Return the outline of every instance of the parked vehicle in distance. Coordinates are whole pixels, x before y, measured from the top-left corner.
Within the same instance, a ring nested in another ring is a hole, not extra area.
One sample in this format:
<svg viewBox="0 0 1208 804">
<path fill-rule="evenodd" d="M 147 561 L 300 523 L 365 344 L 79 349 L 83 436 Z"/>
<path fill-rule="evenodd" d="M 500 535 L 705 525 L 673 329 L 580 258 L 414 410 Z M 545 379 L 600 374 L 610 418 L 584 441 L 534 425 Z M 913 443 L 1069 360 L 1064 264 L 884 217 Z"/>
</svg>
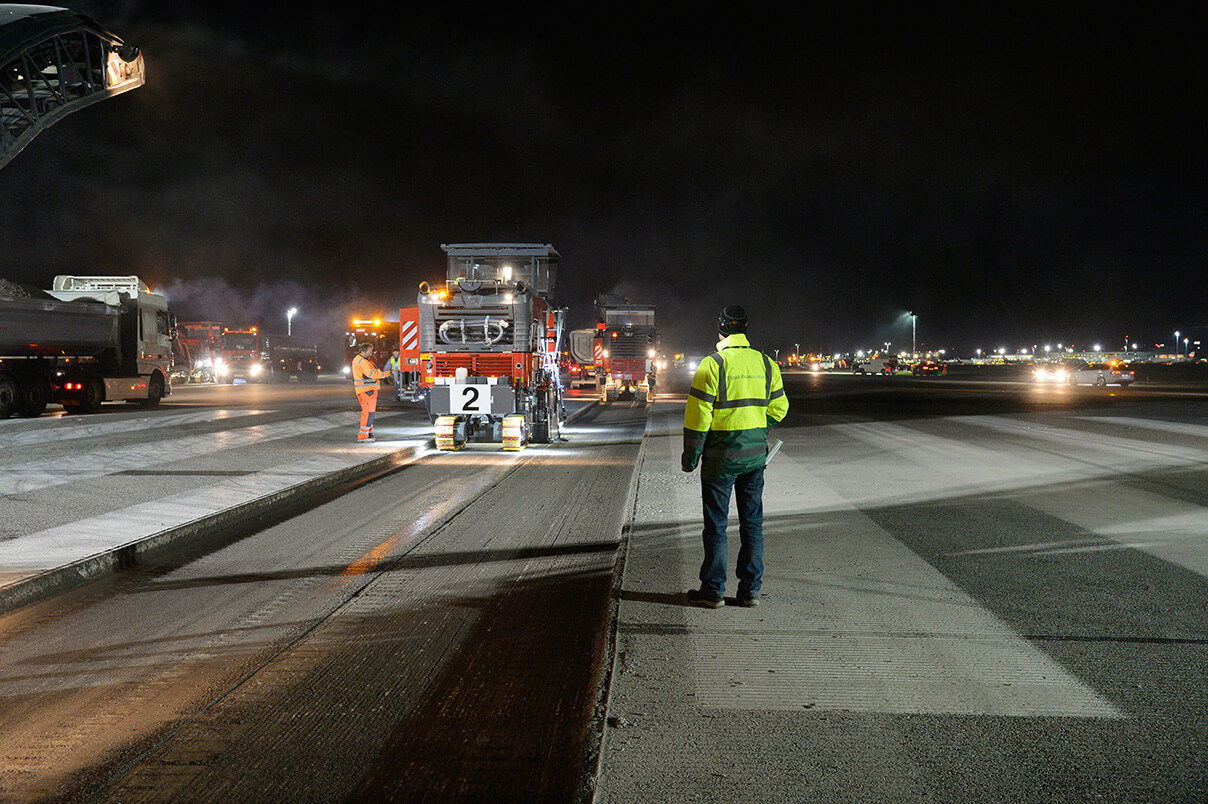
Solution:
<svg viewBox="0 0 1208 804">
<path fill-rule="evenodd" d="M 1066 363 L 1067 381 L 1070 385 L 1087 384 L 1102 387 L 1115 384 L 1125 388 L 1136 380 L 1135 371 L 1126 365 L 1113 363 L 1091 364 L 1084 360 L 1074 360 Z"/>
<path fill-rule="evenodd" d="M 863 375 L 870 374 L 892 374 L 898 369 L 898 360 L 895 358 L 882 358 L 878 357 L 864 362 L 855 361 L 852 370 L 853 374 L 859 374 Z"/>
<path fill-rule="evenodd" d="M 914 365 L 911 370 L 914 376 L 939 376 L 947 373 L 947 369 L 946 365 L 930 359 L 925 359 Z"/>
</svg>

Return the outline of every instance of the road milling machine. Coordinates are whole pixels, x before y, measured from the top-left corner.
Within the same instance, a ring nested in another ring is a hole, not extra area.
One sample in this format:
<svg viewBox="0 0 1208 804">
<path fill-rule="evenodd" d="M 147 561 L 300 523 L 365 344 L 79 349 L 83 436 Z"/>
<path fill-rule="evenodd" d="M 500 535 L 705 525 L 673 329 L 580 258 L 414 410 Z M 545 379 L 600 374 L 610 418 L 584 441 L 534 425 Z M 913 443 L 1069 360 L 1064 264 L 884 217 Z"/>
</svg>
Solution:
<svg viewBox="0 0 1208 804">
<path fill-rule="evenodd" d="M 554 307 L 552 303 L 559 253 L 549 244 L 444 244 L 448 273 L 443 288 L 421 283 L 418 299 L 420 368 L 428 413 L 435 426 L 437 449 L 456 450 L 471 442 L 502 442 L 504 450 L 521 450 L 530 443 L 550 443 L 558 439 L 565 414 L 558 362 L 566 309 Z"/>
<path fill-rule="evenodd" d="M 655 358 L 661 341 L 655 325 L 655 305 L 630 304 L 623 296 L 602 294 L 597 298 L 596 305 L 599 321 L 594 332 L 593 345 L 593 358 L 596 370 L 597 387 L 604 402 L 627 399 L 645 403 L 653 402 L 656 384 Z"/>
</svg>

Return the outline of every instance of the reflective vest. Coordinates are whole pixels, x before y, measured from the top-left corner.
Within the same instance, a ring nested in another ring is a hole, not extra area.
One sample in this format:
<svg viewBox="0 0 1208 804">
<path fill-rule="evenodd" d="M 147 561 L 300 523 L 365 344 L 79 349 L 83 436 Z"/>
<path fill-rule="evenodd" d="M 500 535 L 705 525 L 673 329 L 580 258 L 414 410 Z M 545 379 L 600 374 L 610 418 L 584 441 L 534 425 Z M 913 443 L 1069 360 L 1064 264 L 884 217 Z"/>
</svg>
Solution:
<svg viewBox="0 0 1208 804">
<path fill-rule="evenodd" d="M 719 342 L 718 351 L 703 359 L 694 376 L 685 411 L 682 467 L 691 471 L 701 462 L 702 477 L 709 479 L 739 475 L 764 466 L 766 461 L 768 427 L 780 423 L 789 410 L 779 367 L 764 354 L 750 347 L 746 334 L 734 334 Z"/>
<path fill-rule="evenodd" d="M 385 372 L 378 370 L 370 360 L 359 354 L 353 359 L 352 368 L 352 374 L 355 392 L 359 394 L 369 391 L 376 391 L 380 385 L 380 379 L 386 376 Z"/>
<path fill-rule="evenodd" d="M 387 369 L 392 372 L 396 372 L 400 370 L 401 366 L 399 356 L 393 355 L 387 360 Z"/>
</svg>

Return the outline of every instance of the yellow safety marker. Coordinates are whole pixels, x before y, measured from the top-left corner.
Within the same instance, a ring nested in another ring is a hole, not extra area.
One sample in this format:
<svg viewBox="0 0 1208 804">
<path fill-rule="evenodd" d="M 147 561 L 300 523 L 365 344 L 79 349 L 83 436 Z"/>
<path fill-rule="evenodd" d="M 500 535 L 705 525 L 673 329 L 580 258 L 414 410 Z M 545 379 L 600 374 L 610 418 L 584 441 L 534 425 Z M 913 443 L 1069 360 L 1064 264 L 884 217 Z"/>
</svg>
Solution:
<svg viewBox="0 0 1208 804">
<path fill-rule="evenodd" d="M 504 417 L 502 431 L 503 450 L 516 451 L 523 450 L 527 445 L 528 440 L 527 435 L 526 419 L 524 414 L 509 414 Z"/>
<path fill-rule="evenodd" d="M 465 441 L 458 442 L 456 438 L 456 426 L 460 416 L 439 416 L 435 423 L 435 441 L 438 450 L 459 450 L 465 446 Z"/>
</svg>

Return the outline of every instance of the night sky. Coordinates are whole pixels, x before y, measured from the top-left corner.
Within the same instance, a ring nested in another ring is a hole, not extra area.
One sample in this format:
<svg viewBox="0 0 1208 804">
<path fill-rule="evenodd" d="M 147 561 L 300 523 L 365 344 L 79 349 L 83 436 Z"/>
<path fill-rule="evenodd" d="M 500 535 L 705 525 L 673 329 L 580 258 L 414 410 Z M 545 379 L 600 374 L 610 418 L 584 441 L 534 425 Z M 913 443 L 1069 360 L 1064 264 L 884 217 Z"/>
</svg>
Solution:
<svg viewBox="0 0 1208 804">
<path fill-rule="evenodd" d="M 594 295 L 612 291 L 659 307 L 665 345 L 697 354 L 711 349 L 717 312 L 726 303 L 748 307 L 753 342 L 767 349 L 843 352 L 875 345 L 910 346 L 909 309 L 917 313 L 919 344 L 963 354 L 1002 347 L 1170 342 L 1176 329 L 1208 340 L 1208 222 L 1204 72 L 1191 18 L 1155 17 L 1149 4 L 1101 4 L 1093 18 L 1013 3 L 964 17 L 928 4 L 888 14 L 878 5 L 776 14 L 757 4 L 716 12 L 560 6 L 555 9 L 377 15 L 354 3 L 251 4 L 235 16 L 230 5 L 182 0 L 120 0 L 74 4 L 144 50 L 147 86 L 73 115 L 38 137 L 1 172 L 0 277 L 46 287 L 55 273 L 136 273 L 170 296 L 179 317 L 284 328 L 284 310 L 297 305 L 294 333 L 334 348 L 347 316 L 413 304 L 419 281 L 443 279 L 443 242 L 551 242 L 563 256 L 556 294 L 575 327 L 592 325 Z"/>
</svg>

